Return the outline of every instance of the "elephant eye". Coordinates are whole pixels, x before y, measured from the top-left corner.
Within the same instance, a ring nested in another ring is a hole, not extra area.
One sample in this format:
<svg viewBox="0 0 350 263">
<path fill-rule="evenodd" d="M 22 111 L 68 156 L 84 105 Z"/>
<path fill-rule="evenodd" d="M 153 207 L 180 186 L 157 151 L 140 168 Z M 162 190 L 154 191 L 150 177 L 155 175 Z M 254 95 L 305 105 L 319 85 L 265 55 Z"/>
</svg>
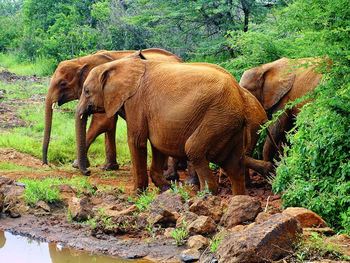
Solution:
<svg viewBox="0 0 350 263">
<path fill-rule="evenodd" d="M 66 87 L 67 86 L 67 82 L 63 81 L 64 82 L 59 83 L 59 87 Z"/>
</svg>

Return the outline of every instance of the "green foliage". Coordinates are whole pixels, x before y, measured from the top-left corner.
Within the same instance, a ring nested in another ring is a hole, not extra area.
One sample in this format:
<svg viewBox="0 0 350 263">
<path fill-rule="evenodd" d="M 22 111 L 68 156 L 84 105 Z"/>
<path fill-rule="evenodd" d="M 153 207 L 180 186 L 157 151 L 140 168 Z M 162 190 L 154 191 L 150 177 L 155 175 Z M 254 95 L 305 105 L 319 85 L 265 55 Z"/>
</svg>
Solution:
<svg viewBox="0 0 350 263">
<path fill-rule="evenodd" d="M 196 195 L 198 197 L 203 197 L 207 195 L 211 194 L 211 193 L 208 186 L 207 181 L 205 184 L 205 187 L 203 191 L 198 191 Z"/>
<path fill-rule="evenodd" d="M 29 168 L 24 166 L 13 164 L 14 163 L 1 162 L 0 165 L 0 171 L 31 171 L 33 170 Z"/>
<path fill-rule="evenodd" d="M 52 186 L 62 184 L 62 180 L 52 177 L 54 178 L 47 178 L 41 181 L 40 180 L 22 179 L 18 180 L 26 184 L 24 196 L 25 194 L 25 200 L 29 205 L 34 206 L 37 202 L 41 200 L 48 203 L 53 203 L 62 199 L 57 188 Z"/>
<path fill-rule="evenodd" d="M 0 65 L 6 67 L 11 72 L 13 72 L 22 76 L 32 75 L 43 76 L 47 76 L 53 74 L 54 71 L 57 65 L 57 63 L 55 59 L 45 57 L 41 56 L 36 57 L 34 61 L 21 61 L 20 57 L 11 53 L 8 54 L 0 53 Z"/>
<path fill-rule="evenodd" d="M 78 195 L 84 193 L 93 194 L 96 192 L 97 188 L 92 185 L 88 180 L 89 179 L 79 176 L 74 176 L 71 178 L 58 178 L 54 177 L 50 178 L 47 178 L 43 180 L 35 180 L 27 178 L 18 180 L 26 185 L 25 190 L 25 199 L 27 203 L 33 206 L 40 200 L 50 203 L 54 203 L 62 199 L 56 186 L 60 185 L 67 184 L 75 188 Z"/>
<path fill-rule="evenodd" d="M 189 232 L 186 228 L 187 223 L 184 221 L 182 221 L 182 227 L 178 229 L 178 228 L 173 230 L 171 233 L 172 236 L 175 240 L 176 245 L 179 246 L 183 245 L 189 234 Z"/>
<path fill-rule="evenodd" d="M 156 195 L 159 191 L 159 189 L 158 188 L 154 188 L 150 189 L 148 188 L 143 192 L 137 195 L 136 198 L 134 198 L 130 197 L 130 201 L 134 203 L 137 207 L 140 210 L 138 211 L 148 210 L 148 208 L 151 202 L 155 199 Z"/>
<path fill-rule="evenodd" d="M 341 252 L 340 248 L 337 244 L 327 241 L 327 237 L 313 232 L 310 236 L 306 236 L 302 237 L 297 245 L 296 250 L 297 256 L 300 262 L 304 262 L 304 260 L 311 260 L 314 255 L 316 255 L 319 257 L 333 259 L 349 259 L 349 257 Z"/>
<path fill-rule="evenodd" d="M 253 26 L 251 31 L 246 33 L 232 32 L 232 47 L 238 54 L 237 58 L 227 63 L 227 67 L 233 67 L 235 76 L 239 76 L 245 69 L 277 59 L 283 56 L 292 58 L 307 57 L 316 57 L 327 58 L 318 67 L 323 76 L 323 84 L 318 87 L 312 95 L 314 100 L 303 108 L 297 119 L 296 126 L 288 135 L 290 146 L 285 149 L 284 156 L 278 166 L 276 179 L 273 183 L 273 189 L 277 192 L 282 193 L 283 206 L 303 206 L 312 210 L 319 214 L 332 226 L 339 230 L 343 229 L 349 233 L 348 212 L 350 188 L 349 182 L 350 166 L 349 131 L 350 123 L 349 112 L 350 90 L 348 85 L 350 78 L 349 62 L 350 54 L 348 47 L 350 43 L 348 36 L 350 25 L 349 19 L 343 19 L 350 16 L 350 10 L 342 8 L 347 2 L 343 0 L 331 1 L 318 0 L 312 1 L 295 0 L 286 7 L 273 13 L 267 22 Z"/>
<path fill-rule="evenodd" d="M 181 182 L 177 183 L 177 181 L 173 181 L 175 182 L 171 182 L 171 188 L 170 192 L 174 194 L 178 194 L 182 196 L 186 201 L 190 199 L 190 191 L 193 190 L 193 186 L 189 184 L 184 184 Z"/>
<path fill-rule="evenodd" d="M 224 233 L 219 233 L 214 236 L 214 237 L 210 239 L 210 251 L 213 253 L 215 253 L 218 247 L 224 238 Z"/>
</svg>

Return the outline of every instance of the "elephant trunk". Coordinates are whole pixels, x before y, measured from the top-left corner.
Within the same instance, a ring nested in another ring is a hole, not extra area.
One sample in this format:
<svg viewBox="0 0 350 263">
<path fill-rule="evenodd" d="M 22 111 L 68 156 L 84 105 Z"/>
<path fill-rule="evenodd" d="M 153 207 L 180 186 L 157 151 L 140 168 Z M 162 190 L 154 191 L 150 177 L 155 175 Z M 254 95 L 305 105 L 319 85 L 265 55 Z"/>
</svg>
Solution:
<svg viewBox="0 0 350 263">
<path fill-rule="evenodd" d="M 52 100 L 50 96 L 47 96 L 45 102 L 45 122 L 44 135 L 42 149 L 42 164 L 48 164 L 47 159 L 47 155 L 50 138 L 51 129 L 52 125 L 53 105 Z"/>
<path fill-rule="evenodd" d="M 80 171 L 83 175 L 90 175 L 90 171 L 87 170 L 87 165 L 86 134 L 86 130 L 87 118 L 88 118 L 87 114 L 82 113 L 80 105 L 78 105 L 75 115 L 75 126 L 76 134 L 77 152 L 77 156 L 78 164 Z"/>
</svg>

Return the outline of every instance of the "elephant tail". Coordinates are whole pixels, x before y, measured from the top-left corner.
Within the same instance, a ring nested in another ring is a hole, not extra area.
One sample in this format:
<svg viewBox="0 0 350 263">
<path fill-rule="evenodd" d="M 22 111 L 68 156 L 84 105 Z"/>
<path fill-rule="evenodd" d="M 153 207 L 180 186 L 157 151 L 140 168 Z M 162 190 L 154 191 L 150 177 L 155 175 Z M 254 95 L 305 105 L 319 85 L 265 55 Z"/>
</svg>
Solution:
<svg viewBox="0 0 350 263">
<path fill-rule="evenodd" d="M 240 159 L 242 165 L 245 170 L 245 164 L 244 160 L 248 149 L 248 145 L 252 144 L 251 143 L 251 139 L 250 128 L 248 123 L 247 120 L 244 120 L 243 125 L 243 140 L 242 147 L 243 147 L 242 151 L 242 155 Z"/>
</svg>

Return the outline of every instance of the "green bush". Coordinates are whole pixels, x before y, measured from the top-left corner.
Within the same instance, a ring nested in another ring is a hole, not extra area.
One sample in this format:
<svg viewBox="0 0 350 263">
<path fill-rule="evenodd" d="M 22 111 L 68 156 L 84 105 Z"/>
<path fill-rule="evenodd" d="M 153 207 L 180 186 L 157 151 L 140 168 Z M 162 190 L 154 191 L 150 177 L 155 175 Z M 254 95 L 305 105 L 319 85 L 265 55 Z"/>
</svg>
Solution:
<svg viewBox="0 0 350 263">
<path fill-rule="evenodd" d="M 350 227 L 348 218 L 350 217 L 350 162 L 349 158 L 350 148 L 350 109 L 349 105 L 350 97 L 350 88 L 337 90 L 332 97 L 325 97 L 324 94 L 330 94 L 326 91 L 334 82 L 330 81 L 319 88 L 319 98 L 304 107 L 302 112 L 298 116 L 296 131 L 289 136 L 291 146 L 285 149 L 285 157 L 283 158 L 276 171 L 277 175 L 273 183 L 273 189 L 277 192 L 283 193 L 282 199 L 284 207 L 293 206 L 302 206 L 316 212 L 322 216 L 329 224 L 337 229 L 345 229 L 346 232 L 350 233 Z"/>
<path fill-rule="evenodd" d="M 41 180 L 21 179 L 18 181 L 25 183 L 25 201 L 30 205 L 34 206 L 37 202 L 41 200 L 48 203 L 53 203 L 59 200 L 61 200 L 61 195 L 60 197 L 59 190 L 55 187 L 50 187 L 54 185 L 58 185 L 63 184 L 61 180 L 57 178 L 47 178 L 43 180 Z"/>
</svg>

